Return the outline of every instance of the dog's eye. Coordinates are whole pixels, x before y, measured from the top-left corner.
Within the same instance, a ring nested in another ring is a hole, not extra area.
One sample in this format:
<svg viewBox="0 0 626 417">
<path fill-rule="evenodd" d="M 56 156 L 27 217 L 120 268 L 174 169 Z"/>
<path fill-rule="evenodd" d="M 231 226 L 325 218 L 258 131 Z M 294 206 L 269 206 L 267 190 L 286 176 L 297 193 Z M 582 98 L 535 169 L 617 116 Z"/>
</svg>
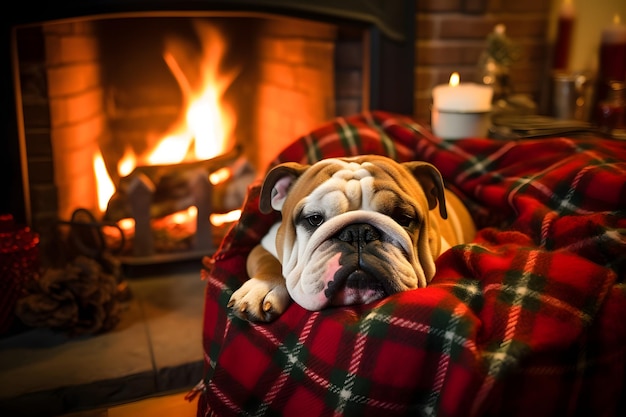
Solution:
<svg viewBox="0 0 626 417">
<path fill-rule="evenodd" d="M 324 217 L 323 216 L 318 214 L 316 214 L 306 217 L 306 219 L 311 226 L 316 227 L 320 226 L 324 221 Z"/>
<path fill-rule="evenodd" d="M 410 226 L 412 221 L 414 220 L 413 217 L 407 215 L 403 215 L 396 218 L 395 219 L 398 224 L 403 227 L 408 227 Z"/>
<path fill-rule="evenodd" d="M 401 210 L 396 210 L 391 216 L 400 226 L 405 227 L 409 227 L 416 220 L 415 217 L 405 211 Z"/>
</svg>

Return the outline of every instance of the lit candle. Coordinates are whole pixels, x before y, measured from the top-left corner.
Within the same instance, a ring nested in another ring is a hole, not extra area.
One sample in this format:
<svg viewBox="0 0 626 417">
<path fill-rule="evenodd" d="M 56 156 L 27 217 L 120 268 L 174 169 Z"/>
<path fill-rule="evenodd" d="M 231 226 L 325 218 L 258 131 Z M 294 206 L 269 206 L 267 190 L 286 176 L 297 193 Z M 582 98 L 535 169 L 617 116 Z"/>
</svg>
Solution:
<svg viewBox="0 0 626 417">
<path fill-rule="evenodd" d="M 433 107 L 439 110 L 463 112 L 487 112 L 491 110 L 491 105 L 493 94 L 493 90 L 490 86 L 473 83 L 460 83 L 460 78 L 458 73 L 454 72 L 450 78 L 449 84 L 436 86 L 433 90 Z"/>
<path fill-rule="evenodd" d="M 601 35 L 600 55 L 600 71 L 603 78 L 608 81 L 613 80 L 624 81 L 626 74 L 626 26 L 621 23 L 620 16 L 616 14 L 613 19 L 612 23 L 604 28 Z"/>
<path fill-rule="evenodd" d="M 433 106 L 431 115 L 433 132 L 438 136 L 445 139 L 458 139 L 466 137 L 486 137 L 490 124 L 490 113 L 492 105 L 493 90 L 490 86 L 473 83 L 460 83 L 459 74 L 455 72 L 451 76 L 448 85 L 437 85 L 433 90 Z"/>
<path fill-rule="evenodd" d="M 599 66 L 598 87 L 597 96 L 599 100 L 606 98 L 610 83 L 614 81 L 626 81 L 626 26 L 621 23 L 620 15 L 615 14 L 612 24 L 607 25 L 602 31 L 599 52 Z"/>
<path fill-rule="evenodd" d="M 564 0 L 559 11 L 556 38 L 554 48 L 553 69 L 564 71 L 568 69 L 571 41 L 575 17 L 575 10 L 572 0 Z"/>
<path fill-rule="evenodd" d="M 612 24 L 605 27 L 602 32 L 602 43 L 622 43 L 626 42 L 626 26 L 621 23 L 621 19 L 619 14 L 615 14 L 613 18 Z"/>
</svg>

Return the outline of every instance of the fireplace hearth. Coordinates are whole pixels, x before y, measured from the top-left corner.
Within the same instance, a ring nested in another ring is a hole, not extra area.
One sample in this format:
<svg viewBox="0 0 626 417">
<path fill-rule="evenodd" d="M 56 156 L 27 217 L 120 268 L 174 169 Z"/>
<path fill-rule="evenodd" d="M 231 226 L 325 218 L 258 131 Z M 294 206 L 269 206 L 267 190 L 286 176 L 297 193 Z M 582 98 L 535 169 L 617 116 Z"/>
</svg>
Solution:
<svg viewBox="0 0 626 417">
<path fill-rule="evenodd" d="M 68 219 L 77 208 L 88 210 L 104 218 L 111 214 L 102 204 L 100 181 L 94 157 L 99 155 L 113 189 L 108 198 L 128 185 L 129 172 L 120 168 L 129 151 L 134 158 L 135 173 L 163 162 L 147 162 L 153 150 L 173 136 L 178 145 L 179 159 L 164 164 L 190 164 L 226 155 L 238 148 L 241 154 L 235 159 L 259 176 L 285 145 L 331 118 L 373 108 L 411 114 L 413 99 L 413 2 L 349 1 L 336 5 L 322 0 L 313 5 L 296 1 L 231 1 L 149 2 L 128 1 L 61 2 L 58 8 L 17 13 L 10 22 L 15 119 L 9 120 L 10 132 L 8 149 L 19 163 L 19 183 L 24 202 L 10 205 L 16 215 L 40 234 L 43 248 L 60 221 Z M 208 217 L 214 210 L 212 186 L 206 173 L 193 178 L 192 198 L 180 207 L 182 212 L 194 206 L 198 219 L 196 230 L 223 230 L 223 226 L 211 227 Z M 204 106 L 199 120 L 211 123 L 212 139 L 206 139 L 191 118 L 196 99 L 205 98 L 206 73 L 217 86 L 217 116 Z M 154 212 L 154 194 L 157 184 L 131 174 L 134 205 L 144 205 L 143 211 Z M 142 262 L 155 254 L 153 241 L 140 239 L 130 253 Z M 215 237 L 198 234 L 196 239 L 206 242 L 187 252 L 190 257 L 213 250 Z M 140 224 L 147 228 L 162 216 L 135 214 L 132 236 Z M 199 157 L 190 151 L 209 141 L 220 142 L 212 152 Z M 381 64 L 390 59 L 399 64 L 392 69 Z M 152 260 L 172 258 L 161 254 Z M 183 202 L 183 197 L 165 199 Z M 246 181 L 237 182 L 245 190 Z M 221 40 L 211 38 L 216 32 Z M 248 170 L 246 180 L 253 180 Z"/>
</svg>

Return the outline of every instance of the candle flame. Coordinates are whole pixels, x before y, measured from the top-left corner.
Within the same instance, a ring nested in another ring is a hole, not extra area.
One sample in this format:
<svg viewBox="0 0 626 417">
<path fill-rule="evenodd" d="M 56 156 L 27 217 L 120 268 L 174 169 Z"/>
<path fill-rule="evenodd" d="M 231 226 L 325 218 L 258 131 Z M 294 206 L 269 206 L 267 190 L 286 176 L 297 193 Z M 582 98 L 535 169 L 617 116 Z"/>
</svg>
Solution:
<svg viewBox="0 0 626 417">
<path fill-rule="evenodd" d="M 453 72 L 450 77 L 449 84 L 452 87 L 458 86 L 460 82 L 460 76 L 458 72 Z"/>
<path fill-rule="evenodd" d="M 621 19 L 619 14 L 615 13 L 613 17 L 613 24 L 618 25 L 621 23 Z"/>
</svg>

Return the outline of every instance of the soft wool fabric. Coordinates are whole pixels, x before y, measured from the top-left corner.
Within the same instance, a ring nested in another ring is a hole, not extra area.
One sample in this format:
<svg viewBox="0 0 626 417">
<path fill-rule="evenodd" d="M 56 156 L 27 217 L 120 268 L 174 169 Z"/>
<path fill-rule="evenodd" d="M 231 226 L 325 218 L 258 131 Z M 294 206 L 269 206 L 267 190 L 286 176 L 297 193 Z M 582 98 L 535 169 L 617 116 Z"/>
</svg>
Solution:
<svg viewBox="0 0 626 417">
<path fill-rule="evenodd" d="M 511 141 L 471 138 L 446 143 L 409 118 L 375 111 L 338 119 L 299 139 L 281 153 L 276 161 L 313 162 L 326 157 L 371 153 L 389 156 L 399 161 L 426 160 L 439 168 L 448 186 L 463 195 L 480 229 L 474 242 L 452 248 L 437 259 L 437 273 L 428 287 L 397 294 L 372 304 L 310 312 L 293 303 L 282 317 L 269 324 L 252 324 L 233 317 L 225 307 L 233 290 L 246 281 L 245 258 L 279 214 L 262 215 L 258 208 L 259 183 L 251 186 L 241 220 L 232 228 L 214 257 L 205 259 L 206 299 L 203 335 L 207 366 L 197 415 L 374 416 L 420 415 L 431 416 L 506 416 L 626 415 L 626 144 L 615 140 L 557 138 Z"/>
</svg>

